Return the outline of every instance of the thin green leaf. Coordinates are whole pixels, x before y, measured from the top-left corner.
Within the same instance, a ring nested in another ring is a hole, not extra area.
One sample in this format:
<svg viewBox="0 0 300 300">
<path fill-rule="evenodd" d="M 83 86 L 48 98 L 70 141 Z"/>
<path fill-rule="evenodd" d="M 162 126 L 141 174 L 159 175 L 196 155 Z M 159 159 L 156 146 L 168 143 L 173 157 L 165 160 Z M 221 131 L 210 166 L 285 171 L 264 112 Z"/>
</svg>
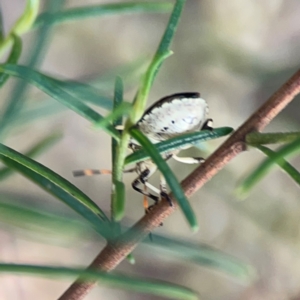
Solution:
<svg viewBox="0 0 300 300">
<path fill-rule="evenodd" d="M 57 209 L 49 212 L 49 207 L 47 207 L 47 212 L 43 209 L 32 209 L 32 207 L 26 206 L 23 203 L 15 202 L 13 198 L 9 196 L 1 194 L 0 211 L 0 219 L 2 224 L 13 226 L 22 231 L 22 236 L 30 237 L 33 239 L 41 240 L 45 243 L 49 243 L 53 242 L 55 236 L 55 241 L 59 238 L 61 238 L 60 243 L 66 242 L 68 244 L 71 238 L 76 239 L 77 237 L 76 244 L 80 238 L 80 240 L 94 239 L 98 237 L 97 235 L 91 235 L 90 224 L 74 217 L 74 215 L 70 216 L 66 215 L 66 213 Z"/>
<path fill-rule="evenodd" d="M 119 288 L 143 293 L 147 293 L 159 296 L 161 296 L 173 299 L 179 299 L 194 300 L 198 299 L 197 293 L 190 289 L 177 285 L 169 283 L 163 281 L 142 279 L 123 275 L 113 274 L 101 271 L 87 270 L 76 268 L 72 268 L 29 265 L 11 264 L 6 264 L 2 263 L 0 266 L 0 272 L 3 273 L 38 275 L 57 278 L 75 276 L 79 276 L 84 279 L 92 281 L 101 281 L 101 283 L 111 286 L 114 288 Z"/>
<path fill-rule="evenodd" d="M 172 171 L 165 161 L 161 156 L 153 144 L 149 140 L 146 136 L 143 135 L 140 131 L 135 128 L 131 128 L 129 132 L 133 138 L 137 140 L 140 145 L 144 148 L 163 175 L 173 194 L 184 214 L 193 231 L 198 230 L 198 226 L 196 217 L 194 213 L 190 204 L 186 198 L 182 189 L 177 179 Z"/>
<path fill-rule="evenodd" d="M 68 181 L 48 168 L 37 162 L 6 146 L 0 143 L 0 158 L 4 164 L 11 168 L 13 168 L 37 184 L 49 193 L 53 195 L 62 201 L 86 219 L 93 224 L 100 234 L 104 234 L 102 228 L 108 225 L 108 220 L 105 214 L 90 198 Z"/>
<path fill-rule="evenodd" d="M 252 280 L 256 273 L 253 267 L 223 252 L 203 243 L 196 244 L 186 241 L 170 238 L 155 234 L 152 234 L 152 241 L 147 237 L 142 242 L 152 247 L 156 247 L 155 253 L 160 250 L 169 257 L 172 255 L 191 262 L 200 266 L 206 267 L 218 270 L 243 280 Z M 12 205 L 11 202 L 0 202 L 0 218 L 2 223 L 14 225 L 31 231 L 46 232 L 57 237 L 63 234 L 75 234 L 81 234 L 79 238 L 85 238 L 89 228 L 86 227 L 84 223 L 72 216 L 68 217 L 55 210 L 51 212 L 29 208 L 21 204 L 16 204 Z M 129 262 L 134 264 L 134 258 L 131 254 L 128 258 Z M 5 198 L 2 194 L 0 198 Z M 129 228 L 122 228 L 126 230 Z"/>
<path fill-rule="evenodd" d="M 120 107 L 123 103 L 123 90 L 124 92 L 123 82 L 121 78 L 122 77 L 117 76 L 115 81 L 114 98 L 113 109 L 114 111 Z M 113 126 L 115 127 L 119 125 L 122 125 L 123 121 L 122 115 L 121 115 L 116 118 L 113 118 Z M 128 105 L 127 103 L 126 105 Z"/>
<path fill-rule="evenodd" d="M 174 150 L 183 148 L 188 145 L 192 145 L 197 143 L 206 141 L 211 139 L 215 139 L 229 134 L 234 130 L 229 127 L 223 127 L 221 128 L 215 128 L 211 131 L 205 130 L 186 134 L 178 136 L 162 142 L 155 144 L 157 151 L 161 154 Z M 125 161 L 125 165 L 126 165 L 142 161 L 150 158 L 149 154 L 143 149 L 142 149 L 133 153 L 126 157 Z"/>
<path fill-rule="evenodd" d="M 197 244 L 192 243 L 185 241 L 165 237 L 158 235 L 154 234 L 152 235 L 153 239 L 150 243 L 148 238 L 143 241 L 152 246 L 157 246 L 169 254 L 177 256 L 189 261 L 200 266 L 204 266 L 222 271 L 226 273 L 234 276 L 240 279 L 245 280 L 253 279 L 256 273 L 252 266 L 248 265 L 225 253 L 207 245 L 203 243 Z"/>
<path fill-rule="evenodd" d="M 32 25 L 37 15 L 39 6 L 39 0 L 27 0 L 26 2 L 26 6 L 24 11 L 20 18 L 16 21 L 12 28 L 6 37 L 4 35 L 2 25 L 2 15 L 1 18 L 1 23 L 0 25 L 1 29 L 0 50 L 0 58 L 4 52 L 5 53 L 12 45 L 13 43 L 13 37 L 14 35 L 19 36 L 28 31 Z"/>
<path fill-rule="evenodd" d="M 33 27 L 38 27 L 45 23 L 49 25 L 59 24 L 61 23 L 78 20 L 91 17 L 95 17 L 105 15 L 128 13 L 153 12 L 166 12 L 170 11 L 172 7 L 171 3 L 165 2 L 151 2 L 147 3 L 143 2 L 137 2 L 133 3 L 126 3 L 104 4 L 100 5 L 88 6 L 73 8 L 66 10 L 56 14 L 43 13 L 39 15 Z"/>
<path fill-rule="evenodd" d="M 130 120 L 131 124 L 127 125 L 134 125 L 141 117 L 144 112 L 149 92 L 155 77 L 162 63 L 166 58 L 172 54 L 172 51 L 169 50 L 169 47 L 176 31 L 179 21 L 182 10 L 186 0 L 177 0 L 175 4 L 167 26 L 163 36 L 161 40 L 157 50 L 144 76 L 140 87 L 137 95 L 134 102 L 134 108 Z"/>
<path fill-rule="evenodd" d="M 186 0 L 177 0 L 175 4 L 171 15 L 167 26 L 156 53 L 155 55 L 158 56 L 162 55 L 166 52 L 167 52 L 169 48 L 176 31 L 184 5 L 185 5 Z"/>
<path fill-rule="evenodd" d="M 140 58 L 133 62 L 115 68 L 109 71 L 103 75 L 87 80 L 88 83 L 84 83 L 70 80 L 64 81 L 58 80 L 58 84 L 65 90 L 83 101 L 89 102 L 96 105 L 101 107 L 107 110 L 112 110 L 113 103 L 112 99 L 103 95 L 103 93 L 108 94 L 114 86 L 114 82 L 116 77 L 121 75 L 125 77 L 127 84 L 131 84 L 134 79 L 140 78 L 142 69 L 144 69 L 146 65 L 146 58 Z"/>
<path fill-rule="evenodd" d="M 300 140 L 299 138 L 293 142 L 282 147 L 276 152 L 274 152 L 274 156 L 272 153 L 272 157 L 265 160 L 249 175 L 243 181 L 236 190 L 236 192 L 239 198 L 245 198 L 249 192 L 254 186 L 256 184 L 261 181 L 264 176 L 277 164 L 281 165 L 285 163 L 284 157 L 296 154 L 300 151 Z M 259 150 L 263 151 L 260 145 Z M 298 178 L 298 176 L 295 177 Z"/>
<path fill-rule="evenodd" d="M 20 81 L 14 87 L 10 96 L 5 103 L 5 107 L 1 116 L 0 121 L 0 136 L 7 132 L 8 126 L 12 124 L 12 120 L 15 120 L 17 116 L 26 102 L 24 95 L 26 91 L 27 85 L 27 81 Z M 29 68 L 32 68 L 40 62 L 44 54 L 49 41 L 50 26 L 42 26 L 35 40 L 31 42 L 31 46 L 28 52 L 30 55 L 28 59 L 28 64 Z M 48 8 L 50 12 L 56 11 L 64 4 L 65 0 L 53 0 L 47 2 L 46 7 L 46 11 Z M 5 45 L 0 51 L 4 49 Z"/>
<path fill-rule="evenodd" d="M 64 90 L 69 93 L 84 101 L 94 104 L 103 108 L 107 110 L 111 110 L 113 105 L 112 100 L 109 98 L 101 94 L 101 91 L 92 86 L 88 84 L 78 82 L 74 81 L 63 81 L 52 78 L 56 83 L 59 86 Z"/>
<path fill-rule="evenodd" d="M 248 145 L 255 146 L 265 144 L 283 143 L 287 143 L 292 142 L 297 139 L 300 138 L 300 132 L 296 132 L 272 133 L 267 133 L 253 132 L 246 135 L 246 142 Z"/>
<path fill-rule="evenodd" d="M 300 184 L 300 174 L 296 168 L 295 168 L 289 163 L 285 160 L 283 159 L 281 159 L 275 162 L 283 169 L 281 170 L 285 171 L 299 186 Z M 263 146 L 257 146 L 257 149 L 261 150 L 261 151 L 271 159 L 272 159 L 276 156 L 276 152 L 275 152 L 268 148 Z"/>
<path fill-rule="evenodd" d="M 128 128 L 132 127 L 139 119 L 141 117 L 145 107 L 148 94 L 150 90 L 151 85 L 151 81 L 158 66 L 166 57 L 170 55 L 169 51 L 160 56 L 151 63 L 145 75 L 140 89 L 135 100 L 133 105 L 133 109 L 131 110 L 131 114 L 127 120 L 125 125 L 125 129 L 122 134 L 121 141 L 118 148 L 118 155 L 116 161 L 116 166 L 115 171 L 116 175 L 115 177 L 117 182 L 122 182 L 122 177 L 126 153 L 130 137 L 128 133 Z M 120 213 L 116 216 L 117 220 L 121 220 L 124 215 Z"/>
<path fill-rule="evenodd" d="M 123 65 L 115 67 L 101 75 L 88 81 L 91 84 L 99 89 L 103 92 L 104 91 L 110 92 L 114 88 L 115 78 L 117 77 L 121 77 L 127 86 L 131 86 L 136 83 L 134 82 L 140 79 L 141 75 L 148 66 L 149 58 L 144 56 L 140 57 L 133 61 Z"/>
<path fill-rule="evenodd" d="M 131 103 L 125 102 L 123 102 L 115 108 L 111 113 L 99 122 L 95 124 L 94 124 L 96 128 L 100 128 L 103 129 L 109 125 L 110 123 L 111 122 L 124 116 L 128 116 L 131 110 L 132 110 L 132 106 Z"/>
<path fill-rule="evenodd" d="M 66 108 L 60 104 L 61 103 L 45 100 L 46 101 L 42 100 L 38 103 L 33 106 L 33 105 L 28 108 L 24 108 L 17 117 L 13 119 L 13 125 L 17 127 L 19 126 L 23 126 L 27 124 L 35 121 L 39 119 L 44 119 L 44 118 L 54 114 L 57 114 L 65 110 Z"/>
<path fill-rule="evenodd" d="M 0 158 L 4 164 L 11 168 L 13 168 L 17 171 L 22 174 L 29 179 L 34 182 L 47 192 L 51 194 L 63 202 L 71 208 L 85 219 L 91 224 L 93 229 L 99 234 L 105 238 L 110 238 L 111 234 L 111 230 L 108 225 L 108 221 L 101 220 L 101 216 L 93 211 L 88 207 L 79 201 L 72 195 L 71 195 L 60 187 L 41 175 L 6 157 L 2 157 L 0 154 Z"/>
<path fill-rule="evenodd" d="M 95 111 L 82 102 L 81 102 L 75 97 L 65 91 L 57 84 L 57 80 L 38 72 L 24 66 L 4 64 L 0 66 L 0 71 L 13 76 L 19 77 L 27 81 L 51 96 L 51 97 L 90 121 L 97 123 L 104 118 Z M 119 139 L 119 134 L 117 130 L 111 126 L 107 126 L 104 130 L 115 138 Z"/>
<path fill-rule="evenodd" d="M 13 43 L 11 51 L 9 56 L 7 60 L 7 64 L 8 63 L 16 64 L 18 61 L 22 51 L 22 42 L 21 38 L 15 35 L 12 35 Z M 3 86 L 9 77 L 9 75 L 4 73 L 0 73 L 0 88 Z"/>
<path fill-rule="evenodd" d="M 150 90 L 152 85 L 153 79 L 158 70 L 159 66 L 161 65 L 164 60 L 172 54 L 172 51 L 167 51 L 161 55 L 157 56 L 155 56 L 146 72 L 143 77 L 142 82 L 136 97 L 133 104 L 133 109 L 127 126 L 131 126 L 135 124 L 142 116 L 145 110 L 145 108 Z"/>
<path fill-rule="evenodd" d="M 157 51 L 150 64 L 143 78 L 139 89 L 134 101 L 132 113 L 130 115 L 125 124 L 125 128 L 122 134 L 120 143 L 118 149 L 118 155 L 116 161 L 116 166 L 115 170 L 116 174 L 116 181 L 122 182 L 123 171 L 126 154 L 127 149 L 130 138 L 128 131 L 140 118 L 144 112 L 148 95 L 156 73 L 158 72 L 159 68 L 165 58 L 166 59 L 172 52 L 168 48 L 176 29 L 178 22 L 185 0 L 177 0 L 176 2 L 171 16 L 164 35 L 161 41 Z M 118 217 L 118 221 L 123 217 L 121 214 Z"/>
<path fill-rule="evenodd" d="M 26 6 L 23 14 L 22 15 L 16 22 L 12 29 L 12 33 L 20 36 L 21 35 L 29 30 L 32 26 L 37 16 L 39 8 L 40 1 L 38 0 L 27 0 L 26 2 Z"/>
<path fill-rule="evenodd" d="M 25 154 L 25 156 L 30 157 L 35 157 L 43 152 L 54 144 L 61 138 L 61 134 L 55 133 L 50 135 L 49 135 L 44 138 L 29 149 Z M 8 168 L 4 168 L 0 169 L 0 180 L 2 180 L 6 178 L 13 173 L 13 170 Z"/>
</svg>

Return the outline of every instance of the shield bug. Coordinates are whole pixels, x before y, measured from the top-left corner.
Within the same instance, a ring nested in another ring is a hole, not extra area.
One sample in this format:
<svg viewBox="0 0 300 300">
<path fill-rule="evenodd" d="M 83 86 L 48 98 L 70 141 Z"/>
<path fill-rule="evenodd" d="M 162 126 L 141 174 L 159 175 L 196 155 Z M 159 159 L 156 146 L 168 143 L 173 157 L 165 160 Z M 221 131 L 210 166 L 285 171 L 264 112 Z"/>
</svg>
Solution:
<svg viewBox="0 0 300 300">
<path fill-rule="evenodd" d="M 208 106 L 206 101 L 200 97 L 200 94 L 195 92 L 189 92 L 187 93 L 178 93 L 167 96 L 161 99 L 156 102 L 146 110 L 140 120 L 136 123 L 135 127 L 139 129 L 142 133 L 148 137 L 153 144 L 184 134 L 206 129 L 212 130 L 212 119 L 206 119 L 208 112 Z M 157 168 L 155 164 L 150 159 L 137 163 L 135 167 L 129 170 L 123 172 L 135 172 L 139 175 L 132 183 L 133 189 L 144 195 L 144 206 L 146 213 L 154 206 L 148 206 L 147 198 L 153 199 L 157 204 L 161 196 L 167 199 L 172 206 L 172 203 L 167 194 L 166 183 L 162 175 L 160 181 L 160 187 L 158 188 L 152 185 L 148 182 L 149 178 L 153 175 Z M 188 146 L 163 154 L 165 160 L 172 158 L 180 162 L 190 164 L 200 163 L 205 160 L 200 157 L 178 157 L 177 154 L 183 149 L 191 148 L 192 144 Z M 107 174 L 111 172 L 107 170 L 85 170 L 73 172 L 74 176 L 101 174 Z M 133 152 L 142 148 L 135 140 L 130 140 L 129 147 Z M 139 188 L 140 184 L 144 185 L 144 189 Z M 152 191 L 147 192 L 147 188 Z M 153 192 L 160 196 L 152 194 Z"/>
<path fill-rule="evenodd" d="M 199 93 L 193 93 L 180 93 L 167 96 L 161 99 L 148 108 L 135 126 L 155 144 L 183 134 L 206 129 L 212 130 L 212 119 L 206 119 L 208 112 L 208 106 L 205 100 L 201 98 Z M 155 164 L 150 159 L 136 164 L 135 170 L 139 175 L 132 183 L 133 189 L 152 199 L 157 203 L 159 201 L 159 197 L 139 188 L 140 183 L 162 197 L 164 197 L 173 205 L 166 192 L 166 184 L 165 179 L 161 176 L 159 189 L 150 184 L 147 180 L 153 175 L 157 168 Z M 178 157 L 177 155 L 183 148 L 162 155 L 166 161 L 172 157 L 179 162 L 191 164 L 204 162 L 204 159 L 200 157 Z M 141 147 L 132 141 L 129 146 L 134 152 Z M 144 205 L 146 212 L 153 206 L 149 206 L 144 198 Z M 191 147 L 191 145 L 184 148 L 185 149 Z"/>
</svg>

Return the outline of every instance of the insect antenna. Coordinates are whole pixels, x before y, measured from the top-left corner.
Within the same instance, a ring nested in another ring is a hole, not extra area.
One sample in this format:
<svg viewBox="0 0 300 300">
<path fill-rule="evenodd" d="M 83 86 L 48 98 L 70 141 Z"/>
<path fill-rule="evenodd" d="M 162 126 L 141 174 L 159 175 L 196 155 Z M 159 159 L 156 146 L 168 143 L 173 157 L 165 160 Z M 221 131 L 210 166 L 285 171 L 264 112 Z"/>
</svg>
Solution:
<svg viewBox="0 0 300 300">
<path fill-rule="evenodd" d="M 112 174 L 112 171 L 107 169 L 86 169 L 82 170 L 76 170 L 72 172 L 74 177 L 89 176 L 91 176 L 103 174 Z M 136 168 L 131 168 L 133 169 L 128 169 L 123 171 L 123 173 L 127 173 L 136 172 Z"/>
<path fill-rule="evenodd" d="M 77 170 L 72 172 L 74 177 L 86 176 L 90 176 L 102 174 L 112 174 L 112 171 L 110 170 L 104 169 L 100 170 L 92 169 L 86 169 L 84 170 Z"/>
</svg>

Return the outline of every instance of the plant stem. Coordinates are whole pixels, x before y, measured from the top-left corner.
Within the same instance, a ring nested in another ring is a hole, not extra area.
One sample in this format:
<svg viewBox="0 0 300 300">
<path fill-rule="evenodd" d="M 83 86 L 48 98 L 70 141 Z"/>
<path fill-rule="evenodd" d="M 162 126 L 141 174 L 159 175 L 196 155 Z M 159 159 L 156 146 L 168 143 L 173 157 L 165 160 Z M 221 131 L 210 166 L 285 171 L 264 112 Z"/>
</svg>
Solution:
<svg viewBox="0 0 300 300">
<path fill-rule="evenodd" d="M 245 138 L 250 132 L 261 131 L 267 125 L 293 100 L 296 95 L 300 93 L 300 69 L 293 76 L 254 113 L 250 116 L 248 120 L 242 125 L 200 166 L 182 181 L 182 187 L 187 197 L 191 196 L 224 167 L 227 163 L 241 152 L 246 150 Z M 156 205 L 150 213 L 146 215 L 117 240 L 108 244 L 99 254 L 88 268 L 106 271 L 112 270 L 130 253 L 134 250 L 140 240 L 146 237 L 153 229 L 157 227 L 170 215 L 175 211 L 177 204 L 171 207 L 167 202 L 163 201 Z M 85 282 L 78 280 L 71 285 L 58 300 L 76 300 L 83 299 L 86 294 L 93 288 L 96 282 Z"/>
</svg>

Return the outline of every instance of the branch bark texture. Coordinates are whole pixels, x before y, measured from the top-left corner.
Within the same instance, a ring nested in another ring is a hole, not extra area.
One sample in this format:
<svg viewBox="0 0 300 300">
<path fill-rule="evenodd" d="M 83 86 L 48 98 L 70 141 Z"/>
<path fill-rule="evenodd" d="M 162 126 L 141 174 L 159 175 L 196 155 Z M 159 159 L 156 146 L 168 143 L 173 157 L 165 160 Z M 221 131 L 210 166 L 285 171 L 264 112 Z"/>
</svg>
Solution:
<svg viewBox="0 0 300 300">
<path fill-rule="evenodd" d="M 262 130 L 293 100 L 296 95 L 300 93 L 300 69 L 293 76 L 254 113 L 250 116 L 248 120 L 237 129 L 209 158 L 186 178 L 181 183 L 186 196 L 190 197 L 225 166 L 230 160 L 246 149 L 245 137 L 249 133 Z M 109 243 L 99 254 L 90 265 L 89 268 L 105 271 L 113 270 L 127 255 L 133 251 L 141 239 L 145 238 L 154 228 L 159 226 L 177 207 L 176 203 L 172 208 L 166 201 L 162 201 L 148 214 L 146 215 L 130 229 L 121 236 L 118 240 Z M 93 287 L 96 282 L 83 282 L 78 278 L 65 292 L 58 300 L 81 300 Z"/>
</svg>

